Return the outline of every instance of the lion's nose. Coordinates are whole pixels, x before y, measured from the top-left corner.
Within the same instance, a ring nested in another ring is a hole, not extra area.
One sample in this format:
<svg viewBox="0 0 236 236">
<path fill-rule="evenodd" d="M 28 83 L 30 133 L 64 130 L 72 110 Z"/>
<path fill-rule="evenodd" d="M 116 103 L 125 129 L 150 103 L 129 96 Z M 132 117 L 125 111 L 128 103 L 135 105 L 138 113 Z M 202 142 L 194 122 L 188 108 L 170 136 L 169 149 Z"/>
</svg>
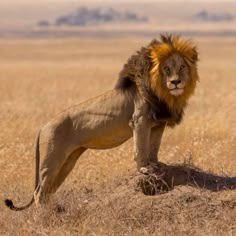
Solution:
<svg viewBox="0 0 236 236">
<path fill-rule="evenodd" d="M 179 79 L 175 80 L 172 80 L 171 83 L 175 85 L 177 85 L 182 81 Z"/>
</svg>

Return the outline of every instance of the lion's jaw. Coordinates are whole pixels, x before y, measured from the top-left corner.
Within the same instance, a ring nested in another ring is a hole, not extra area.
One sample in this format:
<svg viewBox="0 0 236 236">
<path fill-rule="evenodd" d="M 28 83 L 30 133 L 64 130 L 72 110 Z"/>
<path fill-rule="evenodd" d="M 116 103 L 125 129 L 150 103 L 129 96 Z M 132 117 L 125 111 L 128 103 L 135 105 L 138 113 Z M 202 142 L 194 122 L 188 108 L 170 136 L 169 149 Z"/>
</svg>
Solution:
<svg viewBox="0 0 236 236">
<path fill-rule="evenodd" d="M 171 90 L 170 89 L 170 94 L 174 96 L 181 96 L 179 95 L 183 94 L 184 89 L 176 88 Z"/>
</svg>

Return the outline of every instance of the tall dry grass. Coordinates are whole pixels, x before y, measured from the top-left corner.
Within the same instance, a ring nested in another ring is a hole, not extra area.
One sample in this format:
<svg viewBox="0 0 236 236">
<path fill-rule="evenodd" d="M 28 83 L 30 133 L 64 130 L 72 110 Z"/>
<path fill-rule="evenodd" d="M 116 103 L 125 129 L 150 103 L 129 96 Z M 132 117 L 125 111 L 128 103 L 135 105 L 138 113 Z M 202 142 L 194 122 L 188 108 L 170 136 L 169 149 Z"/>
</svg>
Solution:
<svg viewBox="0 0 236 236">
<path fill-rule="evenodd" d="M 236 231 L 236 190 L 228 190 L 212 192 L 203 188 L 195 188 L 188 186 L 179 186 L 164 194 L 153 196 L 146 196 L 134 187 L 135 164 L 132 158 L 132 139 L 118 148 L 105 151 L 91 150 L 84 153 L 77 165 L 53 199 L 51 206 L 45 209 L 37 209 L 33 206 L 29 211 L 19 212 L 11 212 L 3 205 L 3 198 L 12 197 L 19 205 L 29 201 L 33 190 L 34 174 L 33 144 L 38 129 L 57 113 L 92 96 L 97 95 L 112 88 L 115 83 L 119 71 L 128 57 L 143 45 L 149 44 L 150 38 L 127 38 L 116 39 L 46 39 L 24 40 L 0 40 L 0 170 L 0 235 L 7 235 L 190 235 L 234 235 Z M 199 71 L 201 79 L 195 94 L 190 100 L 183 123 L 175 129 L 166 129 L 159 155 L 160 161 L 170 164 L 190 163 L 202 169 L 223 176 L 236 176 L 236 118 L 236 65 L 236 38 L 197 38 L 200 54 Z M 56 210 L 56 204 L 60 204 L 61 208 Z"/>
</svg>

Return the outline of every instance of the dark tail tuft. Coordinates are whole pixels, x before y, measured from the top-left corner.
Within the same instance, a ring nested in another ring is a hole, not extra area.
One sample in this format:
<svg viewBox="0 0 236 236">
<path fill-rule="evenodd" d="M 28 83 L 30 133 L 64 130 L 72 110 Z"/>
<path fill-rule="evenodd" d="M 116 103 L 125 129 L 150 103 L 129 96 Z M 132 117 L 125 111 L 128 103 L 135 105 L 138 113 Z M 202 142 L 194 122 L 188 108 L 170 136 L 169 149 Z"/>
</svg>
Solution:
<svg viewBox="0 0 236 236">
<path fill-rule="evenodd" d="M 21 211 L 25 209 L 26 209 L 32 205 L 34 201 L 34 197 L 32 197 L 31 201 L 26 205 L 22 207 L 16 207 L 13 203 L 13 201 L 9 199 L 5 199 L 5 205 L 10 209 L 16 211 Z"/>
<path fill-rule="evenodd" d="M 7 199 L 5 199 L 5 205 L 9 208 L 13 210 L 15 207 L 12 201 L 13 200 Z"/>
</svg>

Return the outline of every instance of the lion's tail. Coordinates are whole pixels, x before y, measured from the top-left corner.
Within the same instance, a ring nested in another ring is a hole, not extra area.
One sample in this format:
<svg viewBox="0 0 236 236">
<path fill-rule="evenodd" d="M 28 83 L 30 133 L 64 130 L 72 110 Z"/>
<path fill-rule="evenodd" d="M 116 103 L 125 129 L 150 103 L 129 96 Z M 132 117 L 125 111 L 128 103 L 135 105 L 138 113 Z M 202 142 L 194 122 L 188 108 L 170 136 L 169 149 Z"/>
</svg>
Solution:
<svg viewBox="0 0 236 236">
<path fill-rule="evenodd" d="M 37 137 L 35 145 L 35 191 L 38 186 L 39 182 L 39 172 L 40 154 L 39 148 L 40 136 L 41 130 L 40 130 Z M 29 208 L 34 202 L 34 197 L 33 195 L 29 203 L 24 206 L 20 207 L 15 207 L 13 201 L 9 199 L 5 199 L 5 205 L 10 209 L 16 211 L 20 211 Z"/>
</svg>

